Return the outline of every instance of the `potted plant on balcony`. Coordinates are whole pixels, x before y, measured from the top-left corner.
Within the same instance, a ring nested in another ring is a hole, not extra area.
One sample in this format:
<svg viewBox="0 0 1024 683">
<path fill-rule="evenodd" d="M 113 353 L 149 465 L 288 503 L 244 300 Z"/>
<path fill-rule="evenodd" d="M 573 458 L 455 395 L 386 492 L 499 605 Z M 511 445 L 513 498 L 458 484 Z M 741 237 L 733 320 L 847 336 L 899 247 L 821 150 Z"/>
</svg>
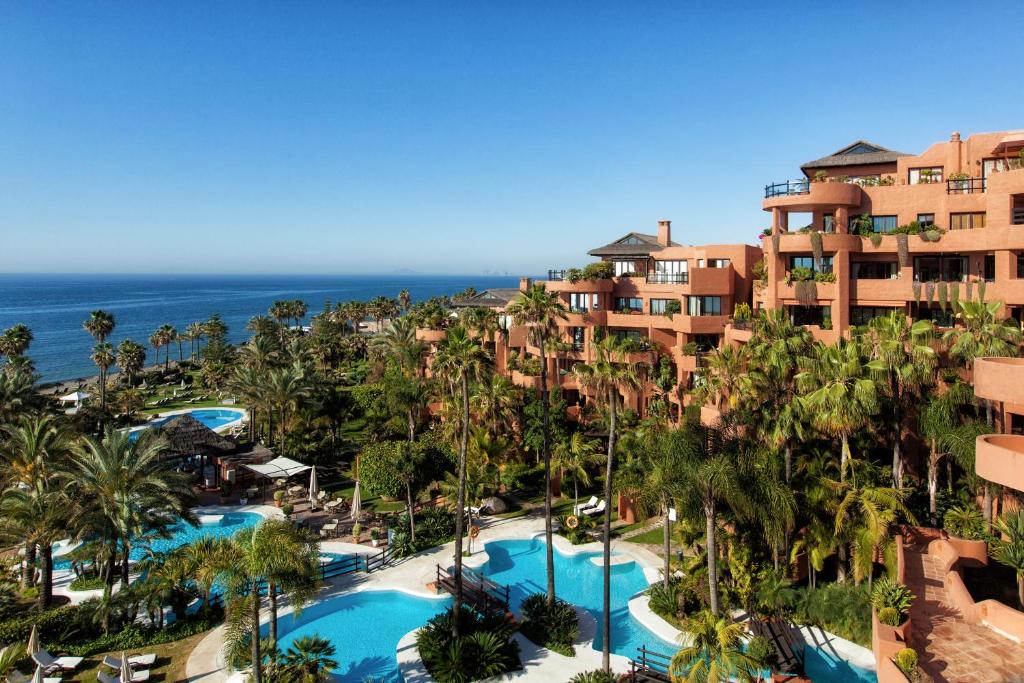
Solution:
<svg viewBox="0 0 1024 683">
<path fill-rule="evenodd" d="M 275 502 L 275 507 L 281 508 L 285 496 L 285 492 L 283 490 L 279 490 L 274 492 L 273 498 Z"/>
<path fill-rule="evenodd" d="M 969 174 L 962 172 L 953 172 L 948 177 L 950 190 L 957 192 L 965 192 L 969 191 Z"/>
<path fill-rule="evenodd" d="M 381 536 L 381 531 L 378 527 L 374 527 L 370 529 L 370 535 L 371 543 L 374 548 L 378 547 L 380 542 Z"/>
<path fill-rule="evenodd" d="M 969 558 L 980 564 L 985 564 L 987 560 L 987 547 L 984 517 L 977 505 L 973 504 L 959 506 L 953 506 L 946 511 L 943 517 L 943 530 L 948 540 L 963 558 Z"/>
<path fill-rule="evenodd" d="M 895 635 L 905 643 L 909 637 L 910 625 L 909 610 L 915 598 L 907 586 L 886 576 L 882 576 L 874 582 L 870 599 L 873 611 L 878 622 L 880 631 L 888 630 L 890 639 L 896 640 Z"/>
<path fill-rule="evenodd" d="M 827 172 L 823 170 L 819 170 L 815 172 L 813 178 L 813 182 L 825 182 L 828 178 Z"/>
<path fill-rule="evenodd" d="M 352 528 L 352 542 L 358 544 L 360 543 L 362 528 L 360 523 L 356 522 Z"/>
<path fill-rule="evenodd" d="M 918 667 L 919 659 L 917 652 L 911 648 L 903 648 L 897 652 L 893 658 L 893 662 L 900 671 L 906 677 L 909 682 L 916 683 L 922 680 L 921 672 Z"/>
</svg>

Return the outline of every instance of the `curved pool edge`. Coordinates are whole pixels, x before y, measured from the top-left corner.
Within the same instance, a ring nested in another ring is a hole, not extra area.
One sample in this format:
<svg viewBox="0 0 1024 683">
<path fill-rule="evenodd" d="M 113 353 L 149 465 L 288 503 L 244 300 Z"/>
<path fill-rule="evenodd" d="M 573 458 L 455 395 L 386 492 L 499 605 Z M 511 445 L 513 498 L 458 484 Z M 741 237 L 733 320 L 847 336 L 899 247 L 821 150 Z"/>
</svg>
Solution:
<svg viewBox="0 0 1024 683">
<path fill-rule="evenodd" d="M 858 668 L 872 672 L 877 672 L 875 657 L 870 649 L 814 626 L 799 626 L 798 630 L 800 638 L 806 647 L 810 647 L 826 653 Z"/>
<path fill-rule="evenodd" d="M 650 597 L 644 593 L 632 598 L 627 604 L 630 615 L 639 622 L 642 626 L 667 643 L 679 643 L 682 632 L 652 610 L 649 605 Z"/>
<path fill-rule="evenodd" d="M 416 639 L 417 635 L 421 629 L 417 628 L 402 636 L 396 646 L 396 657 L 400 678 L 406 683 L 434 683 L 434 679 L 428 672 L 419 654 Z"/>
</svg>

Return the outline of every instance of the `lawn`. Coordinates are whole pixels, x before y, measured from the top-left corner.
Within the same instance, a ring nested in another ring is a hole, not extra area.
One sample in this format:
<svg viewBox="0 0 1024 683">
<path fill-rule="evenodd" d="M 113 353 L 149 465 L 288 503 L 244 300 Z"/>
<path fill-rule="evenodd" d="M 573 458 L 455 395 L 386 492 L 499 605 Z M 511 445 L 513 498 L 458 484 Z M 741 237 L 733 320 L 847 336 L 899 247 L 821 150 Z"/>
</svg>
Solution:
<svg viewBox="0 0 1024 683">
<path fill-rule="evenodd" d="M 186 665 L 189 656 L 196 645 L 210 632 L 205 632 L 177 641 L 135 650 L 128 651 L 129 656 L 136 654 L 153 653 L 157 655 L 156 663 L 151 669 L 150 681 L 170 683 L 187 680 Z M 110 674 L 116 673 L 101 664 L 104 655 L 108 654 L 120 659 L 120 651 L 91 656 L 86 658 L 79 670 L 62 678 L 65 683 L 95 683 L 97 673 L 103 669 Z"/>
</svg>

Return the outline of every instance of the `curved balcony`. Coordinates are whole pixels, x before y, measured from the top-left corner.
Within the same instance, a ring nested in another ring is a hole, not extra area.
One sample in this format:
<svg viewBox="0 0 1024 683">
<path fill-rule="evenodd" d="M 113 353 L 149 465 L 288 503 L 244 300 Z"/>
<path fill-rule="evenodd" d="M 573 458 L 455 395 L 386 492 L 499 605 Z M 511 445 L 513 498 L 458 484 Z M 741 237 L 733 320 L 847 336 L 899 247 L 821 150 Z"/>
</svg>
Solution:
<svg viewBox="0 0 1024 683">
<path fill-rule="evenodd" d="M 1017 404 L 1024 404 L 1024 358 L 1013 358 L 987 357 L 976 359 L 974 366 L 974 387 L 975 395 L 984 399 Z"/>
<path fill-rule="evenodd" d="M 861 203 L 862 190 L 860 186 L 852 183 L 830 182 L 816 182 L 799 180 L 767 185 L 762 209 L 784 208 L 790 211 L 801 212 L 830 207 L 858 207 Z"/>
<path fill-rule="evenodd" d="M 991 434 L 976 437 L 976 474 L 983 479 L 1024 492 L 1024 435 Z"/>
<path fill-rule="evenodd" d="M 417 340 L 430 343 L 436 343 L 444 340 L 446 336 L 446 330 L 440 329 L 417 328 L 415 335 Z"/>
</svg>

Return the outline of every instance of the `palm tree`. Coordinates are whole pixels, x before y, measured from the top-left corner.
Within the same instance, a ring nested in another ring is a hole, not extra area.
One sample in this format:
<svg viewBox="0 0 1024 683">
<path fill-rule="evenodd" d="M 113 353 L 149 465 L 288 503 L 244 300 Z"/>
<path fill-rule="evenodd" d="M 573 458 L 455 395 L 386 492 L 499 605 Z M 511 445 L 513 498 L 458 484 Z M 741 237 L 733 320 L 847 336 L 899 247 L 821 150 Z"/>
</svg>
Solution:
<svg viewBox="0 0 1024 683">
<path fill-rule="evenodd" d="M 17 417 L 39 401 L 39 396 L 34 386 L 35 378 L 29 370 L 20 367 L 12 370 L 8 364 L 4 372 L 0 372 L 0 423 L 13 421 Z"/>
<path fill-rule="evenodd" d="M 195 360 L 195 344 L 203 339 L 204 335 L 204 328 L 202 322 L 192 322 L 187 325 L 185 330 L 186 337 L 190 343 L 190 360 Z"/>
<path fill-rule="evenodd" d="M 34 338 L 30 328 L 24 324 L 19 323 L 5 330 L 0 335 L 0 356 L 5 356 L 9 359 L 22 357 L 26 353 Z"/>
<path fill-rule="evenodd" d="M 167 343 L 164 335 L 162 331 L 158 329 L 151 334 L 149 338 L 149 343 L 156 351 L 156 356 L 155 360 L 158 365 L 159 361 L 160 349 Z"/>
<path fill-rule="evenodd" d="M 669 674 L 673 681 L 684 681 L 688 683 L 727 683 L 734 680 L 749 681 L 758 675 L 758 664 L 746 651 L 743 645 L 743 626 L 706 610 L 689 617 L 683 624 L 679 642 L 687 644 L 673 656 L 669 668 Z"/>
<path fill-rule="evenodd" d="M 108 342 L 100 342 L 94 346 L 91 357 L 93 361 L 99 369 L 100 389 L 100 400 L 101 410 L 105 411 L 106 405 L 106 383 L 107 373 L 109 369 L 116 361 L 116 356 L 112 345 Z"/>
<path fill-rule="evenodd" d="M 410 374 L 420 374 L 422 357 L 426 350 L 425 345 L 416 338 L 416 324 L 410 317 L 402 317 L 394 320 L 381 332 L 375 335 L 371 343 L 371 347 L 381 359 L 395 360 L 403 371 Z"/>
<path fill-rule="evenodd" d="M 840 478 L 846 477 L 846 465 L 850 457 L 849 438 L 853 433 L 865 425 L 869 417 L 877 412 L 878 407 L 876 385 L 867 375 L 868 369 L 861 356 L 860 349 L 856 343 L 841 339 L 834 345 L 816 345 L 812 356 L 800 358 L 800 371 L 796 376 L 797 384 L 805 394 L 800 398 L 804 412 L 811 416 L 812 423 L 821 431 L 841 441 Z"/>
<path fill-rule="evenodd" d="M 575 509 L 579 507 L 579 486 L 581 482 L 585 487 L 590 485 L 590 477 L 587 467 L 599 464 L 604 457 L 598 452 L 598 442 L 588 439 L 582 431 L 573 432 L 570 438 L 555 445 L 552 466 L 564 475 L 569 474 L 573 479 Z"/>
<path fill-rule="evenodd" d="M 402 289 L 398 295 L 398 303 L 403 313 L 404 312 L 408 312 L 410 308 L 412 301 L 410 293 L 407 289 Z"/>
<path fill-rule="evenodd" d="M 116 325 L 114 315 L 102 310 L 91 311 L 89 318 L 83 324 L 83 328 L 99 343 L 103 343 L 112 332 Z"/>
<path fill-rule="evenodd" d="M 165 355 L 165 372 L 169 369 L 169 364 L 170 346 L 177 340 L 178 336 L 176 329 L 169 324 L 163 324 L 158 330 L 158 332 L 161 336 L 163 344 L 166 348 Z"/>
<path fill-rule="evenodd" d="M 795 564 L 801 554 L 805 555 L 808 567 L 808 585 L 815 589 L 817 572 L 823 571 L 825 561 L 836 551 L 836 539 L 833 528 L 816 519 L 812 519 L 810 523 L 806 526 L 791 548 L 790 561 Z"/>
<path fill-rule="evenodd" d="M 260 627 L 261 586 L 281 575 L 304 577 L 302 590 L 293 594 L 299 602 L 315 590 L 319 551 L 318 545 L 307 534 L 300 532 L 287 520 L 265 519 L 252 528 L 238 532 L 232 539 L 223 556 L 220 574 L 228 586 L 229 600 L 225 642 L 227 650 L 237 652 L 247 639 L 251 649 L 252 681 L 258 683 L 262 680 L 262 665 Z M 271 627 L 275 629 L 276 615 L 272 615 Z"/>
<path fill-rule="evenodd" d="M 877 317 L 870 321 L 867 333 L 864 338 L 869 350 L 869 361 L 867 366 L 878 383 L 883 394 L 889 398 L 892 407 L 893 445 L 892 480 L 895 488 L 902 488 L 904 465 L 901 449 L 903 418 L 919 401 L 923 388 L 932 383 L 939 356 L 930 344 L 935 337 L 933 324 L 927 320 L 920 320 L 910 323 L 903 311 L 893 311 L 890 315 Z"/>
<path fill-rule="evenodd" d="M 628 347 L 614 336 L 609 335 L 593 345 L 594 361 L 590 364 L 575 364 L 573 371 L 580 386 L 593 392 L 597 403 L 607 408 L 609 417 L 608 445 L 605 472 L 605 508 L 603 532 L 603 632 L 602 666 L 605 671 L 610 671 L 610 543 L 614 456 L 617 433 L 617 410 L 621 391 L 637 390 L 641 382 L 638 367 L 625 361 Z"/>
<path fill-rule="evenodd" d="M 284 450 L 287 430 L 287 420 L 289 412 L 293 413 L 298 412 L 310 395 L 310 389 L 304 372 L 301 366 L 291 365 L 283 367 L 271 369 L 266 376 L 264 387 L 265 394 L 269 405 L 276 409 L 279 414 L 280 436 L 279 447 Z"/>
<path fill-rule="evenodd" d="M 727 404 L 730 409 L 735 409 L 750 390 L 750 377 L 747 372 L 746 350 L 744 346 L 738 349 L 731 346 L 726 346 L 721 349 L 717 349 L 707 356 L 703 373 L 704 381 L 698 393 L 705 398 L 713 398 L 715 407 L 721 411 Z"/>
<path fill-rule="evenodd" d="M 294 640 L 283 657 L 283 663 L 290 676 L 295 678 L 296 683 L 319 683 L 330 680 L 332 671 L 338 667 L 338 663 L 334 658 L 336 654 L 336 650 L 329 640 L 318 635 L 318 634 L 302 636 Z"/>
<path fill-rule="evenodd" d="M 461 606 L 463 598 L 462 575 L 462 548 L 463 542 L 467 455 L 470 426 L 470 401 L 469 382 L 480 377 L 490 358 L 476 340 L 472 338 L 463 326 L 456 326 L 449 329 L 444 339 L 438 346 L 433 365 L 434 372 L 445 379 L 449 393 L 458 395 L 460 401 L 461 417 L 459 432 L 458 463 L 458 490 L 456 508 L 455 553 L 455 598 L 452 623 L 453 637 L 458 638 L 461 616 Z"/>
<path fill-rule="evenodd" d="M 524 325 L 529 328 L 533 343 L 538 347 L 540 359 L 540 385 L 542 409 L 542 440 L 541 455 L 544 463 L 545 505 L 545 532 L 547 575 L 547 604 L 549 609 L 555 605 L 555 578 L 552 534 L 551 456 L 549 447 L 550 411 L 547 378 L 546 348 L 550 339 L 554 338 L 558 330 L 558 321 L 567 319 L 567 310 L 556 294 L 547 292 L 543 283 L 536 283 L 510 303 L 506 311 L 516 325 Z"/>
<path fill-rule="evenodd" d="M 475 412 L 483 424 L 487 425 L 493 434 L 501 433 L 503 427 L 508 427 L 510 419 L 515 415 L 516 407 L 522 404 L 521 395 L 519 391 L 506 376 L 494 372 L 477 384 L 472 400 L 472 404 Z"/>
<path fill-rule="evenodd" d="M 993 526 L 1000 537 L 994 542 L 991 552 L 992 557 L 997 561 L 1015 570 L 1017 579 L 1018 591 L 1018 600 L 1021 606 L 1024 607 L 1024 511 L 1018 509 L 1004 514 Z"/>
<path fill-rule="evenodd" d="M 128 386 L 133 386 L 135 378 L 142 370 L 144 366 L 146 355 L 145 348 L 141 345 L 129 339 L 125 339 L 118 345 L 116 355 L 116 362 L 126 377 Z"/>
<path fill-rule="evenodd" d="M 921 433 L 930 442 L 927 477 L 930 523 L 934 526 L 938 525 L 937 512 L 937 496 L 939 469 L 940 462 L 948 454 L 939 447 L 945 443 L 948 434 L 957 427 L 960 407 L 970 402 L 973 394 L 969 386 L 958 381 L 950 385 L 945 393 L 933 393 L 919 414 L 919 422 Z"/>
</svg>

